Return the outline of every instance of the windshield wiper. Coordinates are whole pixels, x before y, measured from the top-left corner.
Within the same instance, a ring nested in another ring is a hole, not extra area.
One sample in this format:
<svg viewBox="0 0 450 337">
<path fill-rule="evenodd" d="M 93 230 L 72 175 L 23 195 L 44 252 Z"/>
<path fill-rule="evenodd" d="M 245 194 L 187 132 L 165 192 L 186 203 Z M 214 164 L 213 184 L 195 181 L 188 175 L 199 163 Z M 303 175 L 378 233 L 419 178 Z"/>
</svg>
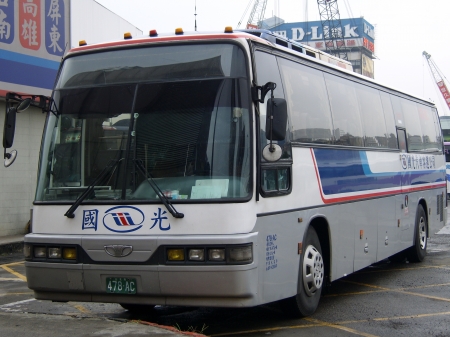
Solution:
<svg viewBox="0 0 450 337">
<path fill-rule="evenodd" d="M 86 197 L 91 194 L 97 184 L 107 175 L 111 173 L 121 160 L 122 159 L 112 159 L 94 180 L 84 191 L 76 200 L 74 203 L 68 210 L 64 215 L 69 218 L 73 218 L 75 217 L 74 212 Z"/>
<path fill-rule="evenodd" d="M 164 194 L 159 187 L 155 182 L 152 176 L 148 174 L 142 162 L 142 160 L 134 159 L 133 160 L 133 161 L 135 165 L 138 170 L 144 177 L 148 183 L 152 188 L 171 215 L 176 218 L 183 218 L 184 214 L 177 211 L 174 207 L 170 201 Z"/>
</svg>

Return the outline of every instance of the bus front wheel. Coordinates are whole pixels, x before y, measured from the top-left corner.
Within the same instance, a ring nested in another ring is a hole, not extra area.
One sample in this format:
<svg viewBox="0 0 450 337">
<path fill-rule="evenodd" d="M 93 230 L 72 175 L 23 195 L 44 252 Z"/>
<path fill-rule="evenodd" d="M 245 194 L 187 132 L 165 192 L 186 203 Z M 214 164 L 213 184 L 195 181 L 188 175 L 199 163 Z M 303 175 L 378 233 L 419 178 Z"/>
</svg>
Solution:
<svg viewBox="0 0 450 337">
<path fill-rule="evenodd" d="M 283 312 L 292 317 L 303 317 L 308 316 L 314 313 L 318 306 L 321 294 L 323 288 L 325 269 L 321 246 L 316 232 L 313 227 L 309 227 L 303 245 L 305 248 L 301 255 L 297 291 L 297 295 L 290 298 L 285 299 L 280 302 Z"/>
<path fill-rule="evenodd" d="M 414 244 L 407 252 L 407 257 L 410 262 L 421 262 L 425 259 L 427 245 L 428 231 L 427 221 L 426 214 L 424 210 L 422 205 L 418 205 L 415 223 Z"/>
</svg>

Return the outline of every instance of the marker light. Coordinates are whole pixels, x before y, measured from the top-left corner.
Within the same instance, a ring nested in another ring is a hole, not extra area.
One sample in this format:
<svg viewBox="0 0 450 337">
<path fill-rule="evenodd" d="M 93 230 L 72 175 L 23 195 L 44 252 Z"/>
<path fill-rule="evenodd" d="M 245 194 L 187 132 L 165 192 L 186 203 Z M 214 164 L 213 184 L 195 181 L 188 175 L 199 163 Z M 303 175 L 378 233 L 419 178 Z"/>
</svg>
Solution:
<svg viewBox="0 0 450 337">
<path fill-rule="evenodd" d="M 87 45 L 86 41 L 84 40 L 80 40 L 79 42 L 79 46 L 83 46 Z"/>
<path fill-rule="evenodd" d="M 153 37 L 158 35 L 157 32 L 158 31 L 154 29 L 149 31 L 149 36 Z"/>
<path fill-rule="evenodd" d="M 233 28 L 230 26 L 226 26 L 224 32 L 227 33 L 233 33 Z"/>
<path fill-rule="evenodd" d="M 76 260 L 77 257 L 76 248 L 69 247 L 65 247 L 64 249 L 63 247 L 63 251 L 62 255 L 63 259 L 72 260 Z"/>
<path fill-rule="evenodd" d="M 185 257 L 184 256 L 184 249 L 180 248 L 176 249 L 167 249 L 167 257 L 168 261 L 184 261 Z"/>
<path fill-rule="evenodd" d="M 24 256 L 25 258 L 29 258 L 31 257 L 31 253 L 32 247 L 30 244 L 25 243 L 23 249 Z"/>
<path fill-rule="evenodd" d="M 176 27 L 175 32 L 176 35 L 180 35 L 184 33 L 182 28 L 177 28 Z"/>
<path fill-rule="evenodd" d="M 124 32 L 124 39 L 131 39 L 132 37 L 132 36 L 130 32 L 126 32 L 125 34 Z"/>
</svg>

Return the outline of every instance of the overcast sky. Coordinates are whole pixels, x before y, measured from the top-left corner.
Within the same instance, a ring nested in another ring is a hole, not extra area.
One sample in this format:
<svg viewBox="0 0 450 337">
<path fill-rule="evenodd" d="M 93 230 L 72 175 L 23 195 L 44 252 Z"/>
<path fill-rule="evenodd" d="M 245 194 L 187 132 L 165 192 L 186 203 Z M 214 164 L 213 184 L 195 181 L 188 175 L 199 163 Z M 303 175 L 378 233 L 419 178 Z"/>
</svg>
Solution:
<svg viewBox="0 0 450 337">
<path fill-rule="evenodd" d="M 422 53 L 427 50 L 445 77 L 447 87 L 450 89 L 446 76 L 450 76 L 450 18 L 450 0 L 338 0 L 341 18 L 363 17 L 376 28 L 375 50 L 377 58 L 375 62 L 375 79 L 381 83 L 423 98 L 432 100 L 437 105 L 440 115 L 450 115 L 450 111 L 438 91 Z M 172 32 L 176 27 L 181 27 L 186 31 L 194 31 L 194 9 L 195 3 L 197 8 L 197 31 L 221 31 L 226 25 L 236 28 L 241 19 L 250 0 L 95 0 L 99 3 L 122 17 L 147 34 L 150 29 L 156 29 L 160 32 Z M 265 17 L 278 16 L 287 22 L 320 21 L 316 0 L 268 0 Z M 239 27 L 244 28 L 250 13 L 250 8 Z"/>
</svg>

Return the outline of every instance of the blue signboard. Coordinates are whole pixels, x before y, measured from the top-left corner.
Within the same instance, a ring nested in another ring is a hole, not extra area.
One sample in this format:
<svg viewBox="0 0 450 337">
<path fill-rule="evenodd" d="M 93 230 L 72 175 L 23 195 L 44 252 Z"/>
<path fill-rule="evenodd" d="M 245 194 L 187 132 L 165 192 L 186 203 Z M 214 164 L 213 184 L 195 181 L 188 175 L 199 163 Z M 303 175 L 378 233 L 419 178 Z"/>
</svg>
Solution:
<svg viewBox="0 0 450 337">
<path fill-rule="evenodd" d="M 9 91 L 26 94 L 49 95 L 54 83 L 61 58 L 64 54 L 69 37 L 69 0 L 0 0 L 0 96 L 4 96 Z"/>
<path fill-rule="evenodd" d="M 285 23 L 270 29 L 273 32 L 292 40 L 297 41 L 318 49 L 324 50 L 326 49 L 325 40 L 329 40 L 327 29 L 323 30 L 322 23 L 319 21 L 314 21 L 310 22 L 303 22 Z M 356 18 L 352 19 L 341 19 L 342 35 L 346 48 L 359 47 L 364 47 L 373 53 L 375 51 L 374 42 L 374 28 L 372 25 L 362 18 Z"/>
<path fill-rule="evenodd" d="M 320 21 L 315 21 L 311 22 L 284 23 L 271 29 L 270 30 L 293 40 L 301 42 L 312 42 L 325 39 L 324 32 Z M 363 18 L 354 18 L 352 19 L 341 19 L 341 23 L 343 31 L 343 38 L 346 39 L 365 38 L 374 43 L 374 27 Z"/>
</svg>

